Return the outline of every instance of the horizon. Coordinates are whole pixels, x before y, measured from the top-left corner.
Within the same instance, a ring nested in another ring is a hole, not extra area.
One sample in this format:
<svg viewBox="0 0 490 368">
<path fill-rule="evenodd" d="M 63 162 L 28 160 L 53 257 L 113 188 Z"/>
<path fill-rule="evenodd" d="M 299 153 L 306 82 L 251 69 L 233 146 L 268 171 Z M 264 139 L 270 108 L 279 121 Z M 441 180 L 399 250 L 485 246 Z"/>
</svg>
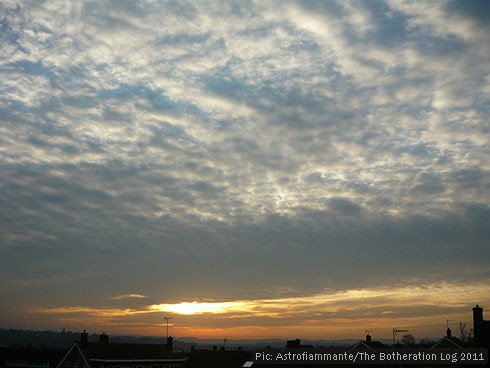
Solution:
<svg viewBox="0 0 490 368">
<path fill-rule="evenodd" d="M 444 336 L 447 320 L 455 332 L 460 322 L 472 325 L 471 308 L 480 304 L 490 316 L 490 14 L 488 1 L 384 1 L 224 1 L 47 1 L 9 0 L 0 2 L 0 247 L 0 324 L 17 328 L 86 330 L 155 336 L 166 332 L 202 338 L 262 338 L 270 336 L 313 339 L 363 338 L 365 329 L 388 339 L 393 328 L 406 329 L 415 337 Z"/>
<path fill-rule="evenodd" d="M 56 330 L 46 329 L 42 330 L 24 329 L 13 329 L 0 327 L 0 330 L 9 330 L 36 333 L 41 333 L 68 334 L 79 335 L 83 332 L 88 333 L 88 342 L 98 342 L 101 334 L 108 335 L 110 342 L 114 342 L 112 338 L 116 339 L 116 343 L 123 343 L 135 338 L 162 340 L 168 338 L 164 335 L 145 335 L 123 334 L 112 334 L 105 331 L 101 332 L 89 331 L 84 330 L 80 331 L 73 331 L 64 329 L 60 330 Z M 230 339 L 226 338 L 226 346 L 237 347 L 234 344 L 240 343 L 249 344 L 269 342 L 275 345 L 285 343 L 289 340 L 299 339 L 303 343 L 315 342 L 332 343 L 353 342 L 364 341 L 368 332 L 365 330 L 363 338 L 324 339 L 312 339 L 300 336 L 287 338 L 278 337 L 260 338 L 242 339 L 238 338 L 234 339 Z M 223 344 L 223 338 L 200 338 L 192 336 L 176 336 L 170 335 L 174 342 L 179 341 L 188 344 L 192 343 L 213 344 Z M 414 338 L 416 343 L 427 341 L 432 342 L 436 342 L 444 336 L 426 336 L 422 338 Z M 389 345 L 394 337 L 390 337 L 373 339 L 373 341 L 379 341 Z M 396 337 L 396 343 L 400 344 L 403 336 L 410 333 L 405 332 Z M 371 337 L 371 330 L 369 334 Z"/>
<path fill-rule="evenodd" d="M 383 328 L 372 321 L 376 319 L 371 318 L 370 328 L 364 328 L 360 326 L 355 326 L 349 321 L 346 327 L 340 326 L 339 330 L 332 329 L 332 322 L 335 327 L 335 321 L 330 320 L 329 324 L 317 328 L 315 334 L 305 335 L 304 332 L 309 330 L 303 326 L 294 326 L 290 328 L 278 325 L 273 328 L 275 335 L 266 335 L 258 333 L 256 329 L 247 327 L 226 329 L 213 328 L 213 322 L 208 324 L 212 327 L 202 335 L 182 335 L 182 333 L 193 331 L 192 322 L 186 322 L 184 315 L 169 317 L 169 319 L 177 319 L 177 323 L 168 323 L 168 335 L 178 339 L 183 338 L 221 341 L 224 337 L 228 340 L 288 340 L 296 338 L 303 340 L 321 340 L 334 341 L 364 339 L 365 335 L 369 332 L 375 340 L 391 340 L 393 328 L 402 329 L 408 334 L 412 335 L 417 340 L 432 339 L 445 336 L 447 327 L 451 328 L 454 336 L 460 336 L 460 324 L 464 324 L 466 333 L 471 336 L 473 323 L 471 313 L 449 314 L 445 315 L 452 317 L 438 323 L 429 325 L 420 323 L 425 320 L 432 321 L 432 315 L 424 316 L 421 311 L 422 317 L 414 320 L 401 317 L 392 320 L 392 326 L 386 327 L 386 318 L 382 318 Z M 112 325 L 96 324 L 95 325 L 88 323 L 80 328 L 70 328 L 62 327 L 70 332 L 86 330 L 92 334 L 106 333 L 118 336 L 130 336 L 165 337 L 167 328 L 166 321 L 150 326 L 146 325 L 145 333 L 141 333 L 139 329 L 129 333 L 126 325 L 121 330 L 117 324 Z M 41 311 L 41 313 L 49 313 L 72 314 L 80 311 L 76 307 L 66 311 L 55 310 L 51 311 Z M 191 315 L 194 321 L 200 318 L 209 318 L 206 312 Z M 179 328 L 178 319 L 192 327 Z M 219 320 L 225 312 L 220 311 L 213 321 Z M 92 313 L 107 313 L 103 310 L 92 311 Z M 56 331 L 49 327 L 44 327 L 43 330 Z M 28 325 L 25 329 L 33 329 Z M 88 312 L 86 308 L 82 312 Z M 138 314 L 145 312 L 134 312 Z"/>
</svg>

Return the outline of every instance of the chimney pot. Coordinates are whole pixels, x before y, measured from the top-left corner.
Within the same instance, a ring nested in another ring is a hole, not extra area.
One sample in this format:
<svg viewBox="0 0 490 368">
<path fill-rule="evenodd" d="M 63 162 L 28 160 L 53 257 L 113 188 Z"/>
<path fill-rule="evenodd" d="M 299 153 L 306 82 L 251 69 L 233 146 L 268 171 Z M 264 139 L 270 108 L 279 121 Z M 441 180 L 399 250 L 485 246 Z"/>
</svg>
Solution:
<svg viewBox="0 0 490 368">
<path fill-rule="evenodd" d="M 103 333 L 99 336 L 99 343 L 109 343 L 109 336 L 107 334 Z"/>
<path fill-rule="evenodd" d="M 87 334 L 86 330 L 82 330 L 84 331 L 81 333 L 80 339 L 80 343 L 82 344 L 86 344 L 88 341 L 88 332 Z"/>
</svg>

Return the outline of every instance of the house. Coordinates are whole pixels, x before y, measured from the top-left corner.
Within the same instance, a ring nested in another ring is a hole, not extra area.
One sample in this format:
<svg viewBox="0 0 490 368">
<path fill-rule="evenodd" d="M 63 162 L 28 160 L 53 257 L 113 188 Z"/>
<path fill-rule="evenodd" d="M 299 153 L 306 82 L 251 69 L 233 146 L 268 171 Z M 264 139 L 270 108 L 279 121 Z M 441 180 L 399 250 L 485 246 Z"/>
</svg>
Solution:
<svg viewBox="0 0 490 368">
<path fill-rule="evenodd" d="M 251 351 L 231 350 L 199 350 L 195 349 L 190 355 L 187 361 L 184 363 L 183 368 L 242 368 L 247 362 L 251 362 L 253 358 L 253 354 Z"/>
<path fill-rule="evenodd" d="M 438 349 L 453 349 L 460 352 L 464 353 L 468 352 L 465 349 L 465 344 L 461 340 L 456 337 L 452 336 L 452 333 L 450 328 L 448 327 L 446 331 L 446 336 L 445 336 L 435 343 L 427 352 L 431 352 Z"/>
<path fill-rule="evenodd" d="M 437 356 L 448 349 L 450 348 L 452 353 L 468 353 L 467 349 L 467 344 L 463 342 L 458 338 L 453 336 L 450 328 L 448 327 L 446 331 L 446 336 L 443 337 L 427 350 L 427 354 L 431 354 L 435 353 Z M 425 363 L 420 365 L 421 368 L 434 368 L 455 367 L 453 366 L 462 367 L 466 367 L 470 366 L 472 367 L 475 365 L 468 365 L 460 363 L 456 365 L 449 361 L 444 364 L 440 362 L 436 364 Z"/>
<path fill-rule="evenodd" d="M 110 343 L 108 335 L 104 334 L 100 335 L 99 342 L 88 342 L 88 334 L 84 331 L 81 335 L 80 342 L 76 342 L 68 351 L 57 366 L 57 368 L 180 368 L 187 359 L 183 354 L 174 354 L 172 350 L 173 339 L 170 335 L 167 340 L 167 344 L 140 344 Z"/>
<path fill-rule="evenodd" d="M 313 345 L 307 344 L 301 344 L 301 340 L 300 339 L 297 339 L 293 340 L 287 340 L 286 345 L 286 349 L 294 349 L 298 348 L 305 349 L 313 349 L 314 347 Z"/>
<path fill-rule="evenodd" d="M 360 341 L 353 346 L 349 351 L 368 351 L 366 352 L 375 351 L 376 348 L 377 349 L 386 347 L 385 345 L 378 341 L 372 341 L 372 336 L 368 333 L 366 336 L 365 341 Z"/>
<path fill-rule="evenodd" d="M 4 347 L 0 348 L 0 368 L 54 368 L 58 363 L 66 351 L 63 349 L 37 348 L 30 346 L 24 347 Z"/>
</svg>

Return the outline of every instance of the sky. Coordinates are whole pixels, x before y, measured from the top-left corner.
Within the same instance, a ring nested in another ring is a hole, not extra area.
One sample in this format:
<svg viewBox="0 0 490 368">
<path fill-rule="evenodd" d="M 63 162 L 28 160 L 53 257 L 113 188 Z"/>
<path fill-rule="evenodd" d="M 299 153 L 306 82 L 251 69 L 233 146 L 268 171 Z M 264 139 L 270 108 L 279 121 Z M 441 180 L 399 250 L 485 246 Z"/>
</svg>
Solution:
<svg viewBox="0 0 490 368">
<path fill-rule="evenodd" d="M 369 329 L 374 338 L 389 338 L 393 328 L 407 328 L 415 338 L 444 336 L 447 319 L 454 330 L 461 322 L 472 323 L 471 308 L 477 303 L 490 311 L 490 4 L 486 1 L 149 1 L 1 1 L 0 5 L 0 315 L 1 328 L 55 329 L 165 336 L 166 316 L 172 336 L 210 338 L 362 338 Z"/>
</svg>

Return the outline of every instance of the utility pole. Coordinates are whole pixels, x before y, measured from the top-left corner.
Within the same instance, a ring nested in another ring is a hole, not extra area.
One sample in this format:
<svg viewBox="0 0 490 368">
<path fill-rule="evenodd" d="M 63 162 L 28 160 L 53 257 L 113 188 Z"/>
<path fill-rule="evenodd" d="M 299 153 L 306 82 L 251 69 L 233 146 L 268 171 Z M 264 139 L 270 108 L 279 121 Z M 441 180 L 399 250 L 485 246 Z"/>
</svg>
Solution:
<svg viewBox="0 0 490 368">
<path fill-rule="evenodd" d="M 170 318 L 171 320 L 171 317 L 164 317 L 164 318 L 166 321 L 166 336 L 168 340 L 169 334 L 168 332 L 169 330 L 168 322 Z"/>
</svg>

